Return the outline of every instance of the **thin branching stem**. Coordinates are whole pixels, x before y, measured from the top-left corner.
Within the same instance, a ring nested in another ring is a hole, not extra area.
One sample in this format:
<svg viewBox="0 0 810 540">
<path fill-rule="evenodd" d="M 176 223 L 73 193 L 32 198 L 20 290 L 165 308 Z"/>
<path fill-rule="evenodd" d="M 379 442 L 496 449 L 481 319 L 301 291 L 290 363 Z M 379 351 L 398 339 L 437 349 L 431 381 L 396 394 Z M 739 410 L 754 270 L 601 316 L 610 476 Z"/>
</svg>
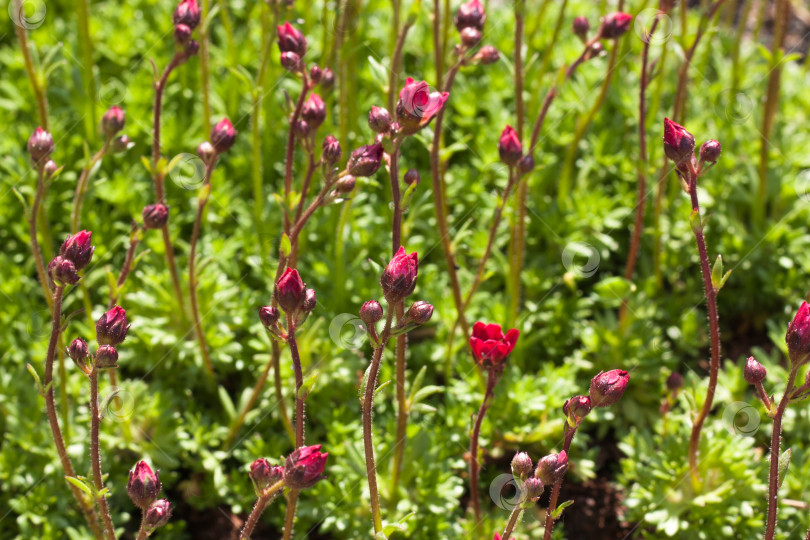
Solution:
<svg viewBox="0 0 810 540">
<path fill-rule="evenodd" d="M 553 486 L 546 515 L 543 540 L 551 540 L 554 523 L 555 520 L 554 515 L 557 505 L 563 480 L 561 477 Z M 566 431 L 564 439 L 563 450 L 566 454 L 570 454 L 570 447 L 573 439 L 579 426 L 579 421 L 574 427 L 570 427 L 566 422 L 565 429 Z"/>
<path fill-rule="evenodd" d="M 478 459 L 480 431 L 483 419 L 491 403 L 495 387 L 503 371 L 496 369 L 490 369 L 487 373 L 487 381 L 485 393 L 474 423 L 470 441 L 469 480 L 470 497 L 476 525 L 482 522 L 482 515 L 480 505 L 480 499 L 478 491 L 478 478 L 480 465 Z"/>
<path fill-rule="evenodd" d="M 270 502 L 274 501 L 281 493 L 284 487 L 283 479 L 266 489 L 263 494 L 258 497 L 255 505 L 239 536 L 240 539 L 249 539 L 251 536 L 262 514 Z"/>
<path fill-rule="evenodd" d="M 93 367 L 93 371 L 89 374 L 90 394 L 91 423 L 90 444 L 91 462 L 93 481 L 97 495 L 97 500 L 106 538 L 109 540 L 116 540 L 115 531 L 107 502 L 107 494 L 101 493 L 104 488 L 101 463 L 99 439 L 100 422 L 101 420 L 99 409 L 98 382 L 98 369 Z"/>
</svg>

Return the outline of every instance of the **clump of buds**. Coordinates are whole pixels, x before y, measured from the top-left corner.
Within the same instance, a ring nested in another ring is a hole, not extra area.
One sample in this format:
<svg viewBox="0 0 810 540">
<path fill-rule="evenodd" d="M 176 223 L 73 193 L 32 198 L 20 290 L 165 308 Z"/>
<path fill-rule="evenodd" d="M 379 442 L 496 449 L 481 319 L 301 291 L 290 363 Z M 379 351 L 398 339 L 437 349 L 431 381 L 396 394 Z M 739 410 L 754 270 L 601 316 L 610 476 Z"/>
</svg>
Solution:
<svg viewBox="0 0 810 540">
<path fill-rule="evenodd" d="M 169 216 L 169 211 L 168 207 L 162 204 L 151 204 L 153 205 L 148 205 L 143 209 L 142 214 L 144 225 L 147 229 L 161 229 L 167 224 Z"/>
<path fill-rule="evenodd" d="M 102 130 L 107 138 L 111 138 L 123 129 L 125 125 L 125 113 L 119 106 L 111 106 L 105 113 L 102 118 L 101 123 Z"/>
<path fill-rule="evenodd" d="M 63 243 L 60 249 L 60 256 L 72 262 L 76 270 L 80 270 L 86 267 L 90 263 L 95 248 L 91 244 L 92 232 L 83 230 L 73 235 L 69 235 Z"/>
<path fill-rule="evenodd" d="M 511 126 L 507 125 L 502 132 L 499 139 L 498 150 L 501 161 L 510 166 L 514 166 L 518 164 L 523 154 L 522 144 L 516 132 Z"/>
<path fill-rule="evenodd" d="M 400 127 L 399 132 L 403 135 L 410 135 L 420 130 L 428 124 L 444 106 L 449 96 L 448 92 L 430 92 L 426 81 L 416 82 L 409 77 L 400 93 L 398 102 L 396 106 L 396 117 Z"/>
<path fill-rule="evenodd" d="M 219 155 L 225 152 L 231 148 L 235 142 L 237 132 L 228 118 L 226 117 L 212 127 L 210 134 L 210 143 L 217 155 Z"/>
<path fill-rule="evenodd" d="M 322 99 L 319 95 L 312 93 L 304 104 L 301 113 L 303 120 L 307 122 L 312 131 L 317 130 L 319 126 L 323 123 L 326 117 L 326 107 Z"/>
<path fill-rule="evenodd" d="M 590 386 L 590 401 L 592 406 L 597 407 L 608 407 L 618 402 L 621 398 L 626 390 L 629 379 L 629 372 L 619 369 L 615 369 L 607 372 L 601 372 L 592 379 Z"/>
<path fill-rule="evenodd" d="M 194 29 L 200 24 L 201 16 L 201 12 L 198 4 L 196 0 L 181 0 L 173 13 L 174 37 L 176 44 L 184 49 L 185 56 L 180 60 L 184 61 L 189 57 L 197 53 L 199 49 L 199 44 L 191 38 Z"/>
<path fill-rule="evenodd" d="M 56 256 L 49 264 L 47 268 L 48 274 L 55 285 L 59 287 L 63 287 L 69 284 L 72 285 L 79 281 L 79 276 L 73 262 L 60 256 Z"/>
<path fill-rule="evenodd" d="M 486 16 L 484 8 L 479 0 L 472 0 L 466 3 L 461 4 L 454 18 L 454 23 L 458 31 L 461 32 L 466 28 L 472 28 L 481 31 L 486 20 Z"/>
<path fill-rule="evenodd" d="M 511 354 L 518 340 L 519 334 L 518 329 L 512 329 L 504 334 L 500 325 L 496 324 L 488 324 L 478 321 L 473 325 L 472 334 L 469 342 L 475 362 L 483 369 L 491 369 L 499 371 L 503 369 L 506 358 Z"/>
<path fill-rule="evenodd" d="M 300 490 L 309 488 L 313 486 L 324 477 L 323 475 L 328 455 L 328 453 L 320 452 L 321 445 L 308 446 L 301 447 L 292 452 L 287 458 L 284 466 L 283 477 L 285 485 L 292 489 Z"/>
<path fill-rule="evenodd" d="M 385 134 L 390 131 L 392 123 L 392 118 L 390 113 L 387 109 L 375 106 L 372 106 L 368 116 L 368 123 L 370 128 L 377 133 Z"/>
<path fill-rule="evenodd" d="M 791 362 L 795 364 L 805 364 L 810 356 L 810 306 L 807 302 L 803 302 L 792 321 L 788 327 L 785 338 L 788 349 Z"/>
<path fill-rule="evenodd" d="M 127 335 L 130 325 L 127 324 L 126 313 L 124 309 L 116 305 L 100 317 L 96 324 L 96 334 L 97 340 L 100 345 L 110 345 L 114 346 L 123 342 Z"/>
<path fill-rule="evenodd" d="M 141 460 L 135 465 L 134 469 L 129 472 L 129 478 L 127 486 L 127 492 L 134 505 L 141 509 L 146 511 L 157 499 L 158 495 L 161 490 L 161 483 L 159 479 L 158 471 L 153 471 L 146 461 Z"/>
<path fill-rule="evenodd" d="M 406 253 L 405 248 L 401 246 L 384 270 L 382 274 L 380 282 L 384 296 L 389 303 L 395 303 L 403 300 L 412 294 L 415 288 L 418 272 L 418 257 L 416 252 L 409 254 Z"/>
<path fill-rule="evenodd" d="M 349 174 L 356 177 L 368 177 L 373 175 L 379 168 L 381 164 L 383 155 L 383 146 L 379 143 L 363 146 L 353 151 L 348 161 L 347 168 Z"/>
<path fill-rule="evenodd" d="M 607 15 L 603 18 L 599 33 L 600 38 L 607 39 L 614 39 L 620 37 L 625 34 L 628 30 L 633 18 L 633 16 L 627 13 L 621 12 L 615 12 Z"/>
<path fill-rule="evenodd" d="M 284 468 L 280 466 L 273 466 L 267 459 L 261 458 L 254 461 L 251 465 L 249 475 L 253 484 L 256 493 L 258 497 L 265 495 L 265 491 L 279 482 L 283 479 Z"/>
<path fill-rule="evenodd" d="M 36 165 L 41 163 L 44 165 L 47 160 L 54 150 L 54 143 L 52 135 L 38 126 L 27 141 L 27 150 L 31 158 L 32 163 Z"/>
<path fill-rule="evenodd" d="M 542 481 L 545 485 L 552 485 L 562 480 L 568 468 L 568 456 L 564 450 L 557 454 L 551 454 L 544 457 L 539 461 L 535 470 L 534 476 Z"/>
</svg>

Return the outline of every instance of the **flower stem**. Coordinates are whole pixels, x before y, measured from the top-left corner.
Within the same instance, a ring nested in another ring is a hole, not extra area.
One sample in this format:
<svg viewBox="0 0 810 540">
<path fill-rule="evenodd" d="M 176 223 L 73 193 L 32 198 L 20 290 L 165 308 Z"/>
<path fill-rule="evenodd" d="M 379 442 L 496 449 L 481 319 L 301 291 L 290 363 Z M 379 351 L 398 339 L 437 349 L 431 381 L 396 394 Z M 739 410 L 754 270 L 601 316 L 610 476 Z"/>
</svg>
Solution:
<svg viewBox="0 0 810 540">
<path fill-rule="evenodd" d="M 40 125 L 45 131 L 50 131 L 49 127 L 48 104 L 45 90 L 38 77 L 35 69 L 29 48 L 25 22 L 25 17 L 24 2 L 21 0 L 13 0 L 14 4 L 14 11 L 15 15 L 12 16 L 17 36 L 23 57 L 25 70 L 32 88 L 36 102 Z"/>
<path fill-rule="evenodd" d="M 294 127 L 300 115 L 309 90 L 309 84 L 306 72 L 303 72 L 302 88 L 297 100 L 294 111 L 289 123 L 285 159 L 284 193 L 285 199 L 285 204 L 283 205 L 284 219 L 284 229 L 289 236 L 290 226 L 290 217 L 286 202 L 289 198 L 292 188 L 293 162 L 295 142 L 296 136 L 295 137 Z"/>
<path fill-rule="evenodd" d="M 554 519 L 553 515 L 556 509 L 563 479 L 561 477 L 553 486 L 545 521 L 544 530 L 544 535 L 543 540 L 551 540 L 554 523 Z M 564 440 L 563 449 L 568 455 L 570 452 L 570 447 L 575 434 L 579 426 L 579 422 L 572 428 L 566 422 L 565 429 L 566 431 Z"/>
<path fill-rule="evenodd" d="M 470 482 L 469 487 L 470 491 L 471 503 L 475 518 L 476 525 L 482 521 L 482 517 L 479 498 L 478 485 L 479 464 L 478 459 L 479 443 L 480 431 L 483 419 L 490 405 L 494 390 L 502 372 L 495 369 L 489 369 L 488 374 L 485 394 L 478 412 L 471 435 L 470 448 L 469 475 Z"/>
<path fill-rule="evenodd" d="M 296 513 L 297 503 L 299 495 L 299 490 L 290 490 L 288 497 L 288 501 L 283 532 L 283 540 L 290 540 L 292 537 Z"/>
<path fill-rule="evenodd" d="M 519 518 L 523 511 L 523 507 L 522 502 L 517 504 L 511 513 L 509 519 L 502 535 L 502 539 L 507 540 L 511 540 L 511 535 L 516 525 Z"/>
<path fill-rule="evenodd" d="M 146 530 L 145 511 L 142 511 L 142 518 L 141 523 L 135 540 L 145 540 L 149 537 Z"/>
<path fill-rule="evenodd" d="M 45 194 L 46 186 L 46 181 L 44 177 L 44 162 L 37 165 L 37 187 L 32 204 L 29 217 L 29 233 L 32 251 L 34 258 L 36 270 L 44 295 L 49 307 L 53 306 L 53 300 L 42 254 L 38 239 L 37 217 Z"/>
<path fill-rule="evenodd" d="M 90 177 L 96 165 L 104 156 L 108 151 L 111 139 L 106 137 L 101 149 L 92 157 L 90 161 L 82 170 L 78 179 L 74 196 L 70 219 L 71 224 L 70 229 L 72 233 L 76 234 L 79 230 L 81 222 L 82 209 L 87 189 L 89 185 Z"/>
<path fill-rule="evenodd" d="M 436 82 L 437 86 L 441 87 L 443 82 L 444 72 L 444 54 L 442 37 L 441 32 L 441 17 L 440 0 L 433 0 L 432 34 L 434 49 L 434 62 L 436 74 Z"/>
<path fill-rule="evenodd" d="M 382 519 L 381 515 L 372 437 L 373 423 L 372 417 L 373 411 L 373 402 L 380 365 L 385 347 L 389 339 L 395 306 L 389 305 L 387 310 L 385 326 L 380 336 L 379 345 L 374 351 L 367 377 L 362 406 L 362 417 L 364 448 L 367 475 L 369 484 L 369 492 L 375 533 L 379 533 L 382 529 Z"/>
<path fill-rule="evenodd" d="M 204 21 L 200 28 L 199 52 L 200 82 L 203 114 L 202 123 L 203 133 L 207 136 L 211 130 L 210 83 L 209 54 L 209 26 L 210 20 L 207 19 L 210 9 L 210 0 L 201 0 L 201 19 Z"/>
<path fill-rule="evenodd" d="M 306 396 L 303 392 L 303 373 L 297 343 L 295 332 L 295 321 L 289 316 L 287 316 L 287 324 L 288 330 L 287 343 L 290 350 L 295 377 L 295 444 L 296 448 L 301 448 L 305 442 L 305 402 Z M 299 490 L 291 490 L 288 497 L 288 502 L 286 512 L 283 539 L 288 540 L 292 537 L 293 529 L 296 513 Z"/>
<path fill-rule="evenodd" d="M 266 490 L 262 495 L 258 497 L 255 505 L 239 536 L 240 539 L 249 539 L 258 522 L 259 518 L 270 502 L 274 501 L 282 491 L 284 486 L 283 479 L 278 482 Z"/>
<path fill-rule="evenodd" d="M 99 442 L 100 416 L 99 411 L 98 388 L 98 372 L 95 367 L 89 376 L 90 386 L 91 430 L 91 439 L 90 443 L 92 472 L 93 480 L 96 492 L 101 492 L 104 488 L 102 474 Z M 97 500 L 102 521 L 107 539 L 112 540 L 116 539 L 114 526 L 110 514 L 106 494 L 99 494 Z"/>
<path fill-rule="evenodd" d="M 407 35 L 413 23 L 408 18 L 405 25 L 398 31 L 394 50 L 392 55 L 391 68 L 389 75 L 388 102 L 388 109 L 391 114 L 395 114 L 395 110 L 399 72 L 401 68 L 402 54 Z M 396 17 L 398 20 L 399 9 L 399 0 L 394 0 Z M 394 23 L 397 25 L 398 21 Z"/>
</svg>

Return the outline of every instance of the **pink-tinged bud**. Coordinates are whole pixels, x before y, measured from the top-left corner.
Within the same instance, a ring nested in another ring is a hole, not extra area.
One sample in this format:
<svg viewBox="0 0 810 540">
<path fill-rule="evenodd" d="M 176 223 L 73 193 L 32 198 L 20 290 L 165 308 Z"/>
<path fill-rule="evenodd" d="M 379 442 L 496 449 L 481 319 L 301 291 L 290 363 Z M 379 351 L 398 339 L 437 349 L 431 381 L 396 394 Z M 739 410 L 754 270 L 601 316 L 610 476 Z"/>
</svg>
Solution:
<svg viewBox="0 0 810 540">
<path fill-rule="evenodd" d="M 563 409 L 564 414 L 569 418 L 572 414 L 575 419 L 580 419 L 585 417 L 591 411 L 592 407 L 589 397 L 585 396 L 574 396 L 565 402 Z"/>
<path fill-rule="evenodd" d="M 411 78 L 407 78 L 406 83 L 399 95 L 399 100 L 396 106 L 396 117 L 400 127 L 400 132 L 404 135 L 409 135 L 418 131 L 428 124 L 443 107 L 450 94 L 446 92 L 430 92 L 426 81 L 416 82 Z"/>
<path fill-rule="evenodd" d="M 251 465 L 249 475 L 253 483 L 257 496 L 262 496 L 265 490 L 282 480 L 284 471 L 283 467 L 271 465 L 268 460 L 261 458 L 254 461 Z"/>
<path fill-rule="evenodd" d="M 390 113 L 387 109 L 375 106 L 372 106 L 368 116 L 368 123 L 371 129 L 377 133 L 388 133 L 390 130 L 392 122 L 392 118 Z"/>
<path fill-rule="evenodd" d="M 301 139 L 305 139 L 309 137 L 311 130 L 310 124 L 306 120 L 301 119 L 294 122 L 293 126 L 293 130 L 297 138 Z"/>
<path fill-rule="evenodd" d="M 518 329 L 511 329 L 505 335 L 500 325 L 496 324 L 486 324 L 479 321 L 474 324 L 469 342 L 475 362 L 483 369 L 502 369 L 505 360 L 513 350 L 519 337 Z"/>
<path fill-rule="evenodd" d="M 419 184 L 421 177 L 419 172 L 415 169 L 409 169 L 404 176 L 404 181 L 406 185 Z"/>
<path fill-rule="evenodd" d="M 102 129 L 107 137 L 111 137 L 115 135 L 125 127 L 125 113 L 119 106 L 111 106 L 105 113 L 102 118 L 101 123 Z"/>
<path fill-rule="evenodd" d="M 334 72 L 330 68 L 326 67 L 323 71 L 320 83 L 320 86 L 325 89 L 329 89 L 334 86 Z"/>
<path fill-rule="evenodd" d="M 102 345 L 97 349 L 94 359 L 95 367 L 99 369 L 108 369 L 117 368 L 118 354 L 117 350 L 112 345 Z"/>
<path fill-rule="evenodd" d="M 574 19 L 572 29 L 574 34 L 582 40 L 584 41 L 587 39 L 587 35 L 590 30 L 590 24 L 587 18 L 583 16 L 579 16 Z"/>
<path fill-rule="evenodd" d="M 489 45 L 485 45 L 477 52 L 472 59 L 480 64 L 487 65 L 496 63 L 500 58 L 500 54 L 497 49 L 493 46 Z"/>
<path fill-rule="evenodd" d="M 314 84 L 318 84 L 321 80 L 323 73 L 321 69 L 318 65 L 314 65 L 310 68 L 309 75 L 310 81 Z"/>
<path fill-rule="evenodd" d="M 526 174 L 530 172 L 534 169 L 535 165 L 535 160 L 531 154 L 525 154 L 519 161 L 517 166 L 519 174 Z"/>
<path fill-rule="evenodd" d="M 174 36 L 175 42 L 179 45 L 184 47 L 188 45 L 191 39 L 193 30 L 188 26 L 184 24 L 177 24 L 174 28 Z"/>
<path fill-rule="evenodd" d="M 525 480 L 531 472 L 533 467 L 533 462 L 527 453 L 518 451 L 511 462 L 511 468 L 513 476 L 522 480 Z"/>
<path fill-rule="evenodd" d="M 539 461 L 535 470 L 534 476 L 542 481 L 546 485 L 552 485 L 562 480 L 568 467 L 568 457 L 566 452 L 563 451 L 558 454 L 551 454 L 544 457 Z"/>
<path fill-rule="evenodd" d="M 45 164 L 43 170 L 44 174 L 46 178 L 51 178 L 55 174 L 58 169 L 58 166 L 55 161 L 49 159 Z"/>
<path fill-rule="evenodd" d="M 406 253 L 405 248 L 401 246 L 384 270 L 381 277 L 380 283 L 386 300 L 390 303 L 394 303 L 402 300 L 409 296 L 414 291 L 416 284 L 418 272 L 418 257 L 416 252 L 409 254 Z"/>
<path fill-rule="evenodd" d="M 196 150 L 197 154 L 205 164 L 211 163 L 213 159 L 217 158 L 217 153 L 214 147 L 209 141 L 204 141 L 199 144 Z"/>
<path fill-rule="evenodd" d="M 602 21 L 602 24 L 600 32 L 600 37 L 604 39 L 612 39 L 620 37 L 627 32 L 634 16 L 627 13 L 621 12 L 615 12 L 606 15 Z"/>
<path fill-rule="evenodd" d="M 287 70 L 291 72 L 299 72 L 303 68 L 303 64 L 299 55 L 293 52 L 282 52 L 280 58 L 280 62 L 283 67 Z"/>
<path fill-rule="evenodd" d="M 287 314 L 292 314 L 298 311 L 305 299 L 305 294 L 306 288 L 297 270 L 292 268 L 287 268 L 279 279 L 275 285 L 274 294 L 277 302 Z"/>
<path fill-rule="evenodd" d="M 50 277 L 57 286 L 64 286 L 68 284 L 72 285 L 78 282 L 79 276 L 73 262 L 60 256 L 56 256 L 49 264 L 47 269 Z"/>
<path fill-rule="evenodd" d="M 286 486 L 292 489 L 305 489 L 314 486 L 323 476 L 328 454 L 320 452 L 321 445 L 300 447 L 290 454 L 286 460 L 284 470 L 284 479 Z"/>
<path fill-rule="evenodd" d="M 144 526 L 148 534 L 165 525 L 171 517 L 171 505 L 166 499 L 160 499 L 151 504 L 146 511 L 144 517 Z"/>
<path fill-rule="evenodd" d="M 98 343 L 102 345 L 117 345 L 123 342 L 127 335 L 130 326 L 127 324 L 126 313 L 124 309 L 116 305 L 100 317 L 96 324 L 96 334 Z"/>
<path fill-rule="evenodd" d="M 807 302 L 803 302 L 793 320 L 788 327 L 786 335 L 786 342 L 792 362 L 793 361 L 803 362 L 810 353 L 810 307 Z"/>
<path fill-rule="evenodd" d="M 465 47 L 470 48 L 474 47 L 481 41 L 482 37 L 481 31 L 475 28 L 471 27 L 466 27 L 460 31 L 460 38 L 462 43 Z"/>
<path fill-rule="evenodd" d="M 316 292 L 312 288 L 306 289 L 303 303 L 302 304 L 302 308 L 304 312 L 309 313 L 316 307 L 317 301 Z"/>
<path fill-rule="evenodd" d="M 500 135 L 498 148 L 500 160 L 510 166 L 516 165 L 522 156 L 522 145 L 517 133 L 511 126 L 507 125 Z"/>
<path fill-rule="evenodd" d="M 27 144 L 27 149 L 33 163 L 38 163 L 47 159 L 52 153 L 54 149 L 54 143 L 52 135 L 38 126 L 29 138 Z"/>
<path fill-rule="evenodd" d="M 186 58 L 196 55 L 199 51 L 199 44 L 196 40 L 191 40 L 185 47 L 184 51 L 185 51 Z"/>
<path fill-rule="evenodd" d="M 356 177 L 366 177 L 371 176 L 379 169 L 383 155 L 383 148 L 381 144 L 375 143 L 376 144 L 362 146 L 352 152 L 347 165 L 347 169 L 350 174 Z"/>
<path fill-rule="evenodd" d="M 346 175 L 339 179 L 335 184 L 335 188 L 338 193 L 347 194 L 353 191 L 356 185 L 356 179 L 350 175 Z"/>
<path fill-rule="evenodd" d="M 334 136 L 330 135 L 324 139 L 322 146 L 322 159 L 329 164 L 334 164 L 338 162 L 342 155 L 342 149 L 338 140 Z"/>
<path fill-rule="evenodd" d="M 292 52 L 301 57 L 305 55 L 307 48 L 307 42 L 305 36 L 288 22 L 282 26 L 278 26 L 278 44 L 279 50 L 283 53 L 288 52 Z"/>
<path fill-rule="evenodd" d="M 713 163 L 717 161 L 721 153 L 721 144 L 716 140 L 709 140 L 702 144 L 699 150 L 699 156 L 702 161 Z"/>
<path fill-rule="evenodd" d="M 687 131 L 684 127 L 666 118 L 664 119 L 664 149 L 666 156 L 678 165 L 686 162 L 694 157 L 695 140 L 693 135 Z"/>
<path fill-rule="evenodd" d="M 210 135 L 210 142 L 217 154 L 222 154 L 232 147 L 236 138 L 237 132 L 228 118 L 223 118 L 222 120 L 212 127 Z"/>
<path fill-rule="evenodd" d="M 315 130 L 322 124 L 326 116 L 326 107 L 321 97 L 313 92 L 304 104 L 301 112 L 302 118 L 309 123 L 312 129 Z"/>
<path fill-rule="evenodd" d="M 89 373 L 90 369 L 87 364 L 87 360 L 89 357 L 89 350 L 86 341 L 80 338 L 76 338 L 70 345 L 67 350 L 68 356 L 72 359 L 76 366 L 84 372 Z"/>
<path fill-rule="evenodd" d="M 167 224 L 169 217 L 169 208 L 162 204 L 153 204 L 144 207 L 142 214 L 144 225 L 147 229 L 161 229 Z"/>
<path fill-rule="evenodd" d="M 139 461 L 129 473 L 129 479 L 127 487 L 127 493 L 134 504 L 139 508 L 146 509 L 157 500 L 157 497 L 161 489 L 161 483 L 157 472 L 153 472 L 150 466 L 144 461 Z"/>
<path fill-rule="evenodd" d="M 129 149 L 132 144 L 130 139 L 127 135 L 123 135 L 114 139 L 112 143 L 112 148 L 114 153 L 122 153 Z"/>
<path fill-rule="evenodd" d="M 479 0 L 472 0 L 461 5 L 458 10 L 454 19 L 455 26 L 460 32 L 467 28 L 473 28 L 478 30 L 482 30 L 486 19 L 485 11 L 483 6 Z"/>
<path fill-rule="evenodd" d="M 744 379 L 750 384 L 757 384 L 762 382 L 766 378 L 767 372 L 766 368 L 761 364 L 752 356 L 747 359 L 744 371 Z"/>
<path fill-rule="evenodd" d="M 72 262 L 77 270 L 81 270 L 89 264 L 92 258 L 94 248 L 91 244 L 91 240 L 92 232 L 83 230 L 75 234 L 68 236 L 60 248 L 60 256 Z"/>
<path fill-rule="evenodd" d="M 670 374 L 666 381 L 666 385 L 667 389 L 674 392 L 681 389 L 684 385 L 684 379 L 682 375 L 678 372 L 674 372 Z"/>
<path fill-rule="evenodd" d="M 196 0 L 182 0 L 173 13 L 173 22 L 176 26 L 181 24 L 186 26 L 193 30 L 199 25 L 201 17 L 201 12 Z"/>
<path fill-rule="evenodd" d="M 590 386 L 590 399 L 592 407 L 605 407 L 613 405 L 620 400 L 626 389 L 629 379 L 629 372 L 619 369 L 615 369 L 607 372 L 601 372 L 592 379 Z"/>
<path fill-rule="evenodd" d="M 271 306 L 264 306 L 259 309 L 259 316 L 260 320 L 265 327 L 271 327 L 277 324 L 280 318 L 280 314 L 279 310 L 275 307 Z"/>
<path fill-rule="evenodd" d="M 416 301 L 409 309 L 407 313 L 408 316 L 415 324 L 420 325 L 426 324 L 431 318 L 434 310 L 434 306 L 424 301 Z"/>
<path fill-rule="evenodd" d="M 373 325 L 382 319 L 384 315 L 382 307 L 378 301 L 374 300 L 369 300 L 363 304 L 360 310 L 360 319 L 367 325 Z"/>
<path fill-rule="evenodd" d="M 536 477 L 531 477 L 525 480 L 524 486 L 526 499 L 531 501 L 535 501 L 541 497 L 543 493 L 544 489 L 544 484 L 542 480 Z"/>
</svg>

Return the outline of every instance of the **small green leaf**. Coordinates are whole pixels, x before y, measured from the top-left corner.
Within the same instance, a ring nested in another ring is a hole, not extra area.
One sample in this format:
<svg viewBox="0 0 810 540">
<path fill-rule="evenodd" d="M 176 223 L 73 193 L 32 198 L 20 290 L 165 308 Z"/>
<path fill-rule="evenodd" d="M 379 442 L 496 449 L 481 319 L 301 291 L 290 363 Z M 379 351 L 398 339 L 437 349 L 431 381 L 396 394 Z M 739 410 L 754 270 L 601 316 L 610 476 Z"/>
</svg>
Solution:
<svg viewBox="0 0 810 540">
<path fill-rule="evenodd" d="M 711 277 L 712 284 L 715 289 L 718 290 L 722 287 L 723 273 L 723 265 L 722 256 L 718 255 L 712 268 Z"/>
<path fill-rule="evenodd" d="M 31 375 L 34 379 L 40 394 L 44 395 L 44 390 L 42 386 L 40 378 L 37 373 L 35 368 L 29 363 L 27 363 L 26 368 Z"/>
<path fill-rule="evenodd" d="M 778 469 L 778 478 L 777 487 L 780 489 L 784 480 L 788 469 L 792 454 L 792 449 L 789 448 L 783 452 L 779 458 Z"/>
<path fill-rule="evenodd" d="M 692 210 L 691 214 L 689 219 L 691 228 L 695 234 L 702 232 L 703 225 L 701 219 L 700 215 L 699 210 Z"/>
<path fill-rule="evenodd" d="M 95 497 L 95 490 L 91 484 L 87 480 L 82 477 L 77 477 L 65 476 L 66 480 L 84 492 L 91 497 Z"/>
<path fill-rule="evenodd" d="M 291 242 L 289 237 L 286 233 L 282 233 L 279 249 L 282 256 L 286 258 L 291 252 Z"/>
<path fill-rule="evenodd" d="M 299 388 L 298 397 L 305 400 L 309 394 L 312 390 L 319 375 L 319 372 L 315 371 L 304 380 L 300 389 Z"/>
<path fill-rule="evenodd" d="M 151 174 L 153 173 L 152 165 L 149 159 L 145 156 L 141 156 L 141 159 L 142 163 L 148 172 Z"/>
<path fill-rule="evenodd" d="M 574 500 L 569 500 L 559 504 L 552 514 L 552 519 L 557 520 L 561 516 L 564 509 L 573 504 Z"/>
<path fill-rule="evenodd" d="M 218 386 L 218 392 L 219 398 L 225 412 L 230 419 L 234 419 L 236 416 L 236 412 L 233 403 L 228 394 L 226 389 L 222 386 Z"/>
<path fill-rule="evenodd" d="M 180 153 L 172 158 L 168 163 L 166 171 L 169 173 L 175 169 L 184 159 L 188 157 L 188 154 Z M 141 158 L 145 160 L 147 158 Z M 151 167 L 151 164 L 148 166 Z"/>
<path fill-rule="evenodd" d="M 380 393 L 382 389 L 391 383 L 391 380 L 389 380 L 384 382 L 377 387 L 374 392 L 374 397 L 376 397 L 378 393 Z"/>
</svg>

